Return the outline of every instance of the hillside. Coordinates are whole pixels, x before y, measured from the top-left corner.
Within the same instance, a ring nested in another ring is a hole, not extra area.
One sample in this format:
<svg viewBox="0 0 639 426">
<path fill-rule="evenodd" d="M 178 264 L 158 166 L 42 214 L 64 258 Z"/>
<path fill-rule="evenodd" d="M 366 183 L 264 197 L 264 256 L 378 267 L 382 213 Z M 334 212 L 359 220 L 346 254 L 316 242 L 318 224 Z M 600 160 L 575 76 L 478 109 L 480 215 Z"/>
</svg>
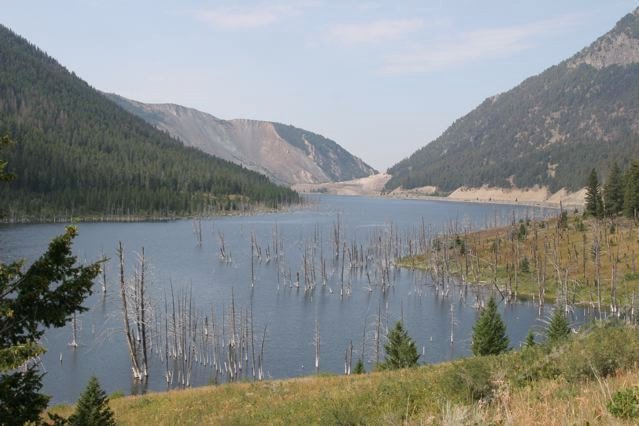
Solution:
<svg viewBox="0 0 639 426">
<path fill-rule="evenodd" d="M 32 218 L 45 219 L 61 215 L 151 215 L 164 216 L 213 209 L 232 209 L 248 204 L 261 203 L 272 206 L 297 200 L 297 194 L 286 188 L 275 186 L 264 176 L 191 148 L 187 148 L 171 137 L 121 109 L 43 52 L 5 27 L 0 26 L 0 135 L 9 134 L 16 144 L 1 154 L 18 178 L 0 189 L 0 213 L 11 218 Z"/>
<path fill-rule="evenodd" d="M 370 176 L 375 170 L 331 140 L 317 134 L 291 126 L 278 123 L 242 119 L 224 120 L 194 109 L 172 104 L 146 104 L 127 99 L 113 94 L 106 94 L 109 98 L 128 111 L 140 117 L 152 125 L 174 136 L 185 144 L 256 171 L 263 173 L 278 182 L 289 185 L 341 181 Z"/>
<path fill-rule="evenodd" d="M 639 379 L 634 363 L 639 359 L 639 339 L 636 328 L 620 325 L 598 324 L 571 337 L 568 341 L 556 346 L 540 345 L 496 356 L 478 357 L 409 369 L 349 376 L 321 376 L 287 380 L 232 384 L 114 399 L 110 403 L 117 422 L 122 425 L 225 424 L 293 424 L 316 425 L 402 424 L 411 425 L 435 424 L 452 425 L 515 424 L 528 425 L 595 424 L 636 424 L 636 418 L 624 420 L 613 416 L 606 406 L 617 391 L 631 388 Z M 73 406 L 53 407 L 55 414 L 67 416 L 73 412 Z"/>
<path fill-rule="evenodd" d="M 512 90 L 487 99 L 475 109 L 455 122 L 439 137 L 404 160 L 389 169 L 392 178 L 386 186 L 386 191 L 402 186 L 406 189 L 435 185 L 441 192 L 451 192 L 461 187 L 531 188 L 537 186 L 555 192 L 563 188 L 574 192 L 583 187 L 589 170 L 594 166 L 605 176 L 612 161 L 616 160 L 625 167 L 632 158 L 639 158 L 639 9 L 619 20 L 614 29 L 574 56 L 534 77 L 529 78 Z"/>
</svg>

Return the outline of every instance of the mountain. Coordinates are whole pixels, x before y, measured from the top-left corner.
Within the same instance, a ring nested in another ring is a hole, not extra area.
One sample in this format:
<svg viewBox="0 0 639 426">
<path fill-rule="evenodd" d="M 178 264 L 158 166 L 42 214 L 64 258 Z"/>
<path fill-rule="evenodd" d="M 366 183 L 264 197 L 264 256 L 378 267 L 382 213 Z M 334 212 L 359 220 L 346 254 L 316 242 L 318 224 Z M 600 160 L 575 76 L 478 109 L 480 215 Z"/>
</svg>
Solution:
<svg viewBox="0 0 639 426">
<path fill-rule="evenodd" d="M 265 174 L 278 182 L 290 185 L 304 183 L 314 183 L 342 181 L 369 176 L 376 171 L 332 140 L 311 132 L 288 125 L 271 122 L 241 119 L 229 120 L 222 120 L 204 112 L 174 104 L 146 104 L 124 98 L 114 94 L 105 94 L 112 100 L 126 110 L 138 116 L 159 129 L 167 132 L 181 141 L 187 146 L 191 146 L 213 155 Z"/>
<path fill-rule="evenodd" d="M 197 149 L 184 147 L 180 142 L 119 107 L 43 52 L 4 26 L 0 26 L 0 135 L 9 134 L 16 144 L 0 153 L 17 177 L 11 184 L 0 185 L 0 215 L 23 216 L 48 218 L 60 214 L 83 215 L 109 215 L 124 214 L 147 215 L 167 215 L 188 213 L 216 208 L 233 209 L 245 204 L 261 203 L 272 206 L 297 200 L 298 195 L 289 189 L 272 184 L 265 176 L 211 156 Z"/>
<path fill-rule="evenodd" d="M 503 188 L 522 188 L 545 187 L 553 192 L 563 189 L 573 192 L 584 186 L 589 172 L 594 166 L 604 177 L 613 159 L 626 166 L 632 158 L 639 158 L 639 8 L 620 20 L 612 30 L 572 57 L 523 82 L 510 91 L 487 99 L 475 109 L 455 122 L 438 138 L 388 170 L 392 177 L 386 186 L 387 190 L 436 186 L 441 192 L 449 192 L 461 187 L 480 187 L 484 185 Z"/>
</svg>

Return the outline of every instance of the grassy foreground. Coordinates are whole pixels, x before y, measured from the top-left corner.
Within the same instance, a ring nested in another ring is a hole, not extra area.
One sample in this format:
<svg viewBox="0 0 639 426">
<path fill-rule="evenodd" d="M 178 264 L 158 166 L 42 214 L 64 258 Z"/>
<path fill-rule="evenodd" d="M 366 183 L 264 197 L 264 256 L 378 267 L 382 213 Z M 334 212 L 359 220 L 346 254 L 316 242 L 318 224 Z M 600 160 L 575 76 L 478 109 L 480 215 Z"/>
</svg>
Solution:
<svg viewBox="0 0 639 426">
<path fill-rule="evenodd" d="M 455 229 L 438 235 L 430 240 L 421 254 L 403 258 L 397 264 L 402 267 L 429 270 L 441 281 L 450 277 L 471 284 L 497 286 L 503 294 L 552 302 L 560 298 L 571 304 L 585 304 L 631 311 L 637 302 L 639 283 L 636 258 L 639 253 L 639 228 L 634 221 L 621 218 L 601 220 L 589 219 L 584 220 L 581 215 L 573 215 L 561 221 L 557 218 L 542 221 L 528 220 L 516 222 L 509 226 L 478 231 Z"/>
<path fill-rule="evenodd" d="M 639 383 L 639 331 L 632 326 L 599 323 L 592 326 L 556 347 L 536 346 L 498 356 L 469 358 L 453 362 L 410 369 L 351 376 L 319 376 L 288 380 L 233 384 L 113 399 L 110 403 L 118 423 L 126 425 L 273 424 L 514 424 L 634 424 L 637 420 L 621 420 L 612 416 L 606 406 L 615 391 Z M 74 410 L 69 405 L 52 408 L 56 414 L 68 415 Z"/>
</svg>

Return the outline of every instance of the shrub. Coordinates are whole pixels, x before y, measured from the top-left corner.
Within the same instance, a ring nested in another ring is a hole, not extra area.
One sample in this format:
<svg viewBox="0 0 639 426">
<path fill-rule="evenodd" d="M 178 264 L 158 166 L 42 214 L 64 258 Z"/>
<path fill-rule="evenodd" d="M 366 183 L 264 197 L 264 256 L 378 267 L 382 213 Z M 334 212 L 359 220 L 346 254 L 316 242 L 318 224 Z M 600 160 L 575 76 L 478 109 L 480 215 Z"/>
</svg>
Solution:
<svg viewBox="0 0 639 426">
<path fill-rule="evenodd" d="M 631 281 L 639 279 L 639 273 L 638 273 L 629 272 L 624 275 L 624 281 Z"/>
<path fill-rule="evenodd" d="M 571 341 L 561 352 L 556 361 L 561 374 L 569 381 L 577 381 L 585 379 L 592 379 L 598 376 L 604 377 L 612 375 L 618 370 L 632 368 L 639 360 L 639 338 L 636 329 L 613 322 L 602 324 L 596 324 L 587 331 Z"/>
<path fill-rule="evenodd" d="M 455 363 L 450 373 L 442 377 L 442 382 L 444 393 L 448 398 L 455 396 L 462 397 L 461 401 L 468 402 L 482 400 L 489 400 L 493 393 L 495 387 L 492 375 L 494 357 L 482 357 L 478 358 L 468 358 Z"/>
<path fill-rule="evenodd" d="M 361 407 L 357 407 L 350 401 L 331 401 L 328 403 L 327 412 L 321 424 L 332 425 L 364 425 L 369 423 L 366 418 Z"/>
<path fill-rule="evenodd" d="M 119 390 L 112 392 L 109 396 L 109 400 L 112 400 L 121 398 L 125 397 L 125 393 L 121 390 Z"/>
<path fill-rule="evenodd" d="M 608 402 L 607 407 L 609 412 L 615 417 L 625 419 L 633 419 L 639 417 L 639 387 L 634 386 L 630 388 L 626 388 L 618 391 L 613 395 L 611 401 Z"/>
</svg>

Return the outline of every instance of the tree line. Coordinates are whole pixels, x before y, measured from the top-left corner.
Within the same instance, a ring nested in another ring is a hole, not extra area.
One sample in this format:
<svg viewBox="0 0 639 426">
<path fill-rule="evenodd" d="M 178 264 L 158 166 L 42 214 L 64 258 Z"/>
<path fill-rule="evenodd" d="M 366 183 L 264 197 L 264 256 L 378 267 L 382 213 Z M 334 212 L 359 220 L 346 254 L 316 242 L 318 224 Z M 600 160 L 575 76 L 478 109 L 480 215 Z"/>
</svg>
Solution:
<svg viewBox="0 0 639 426">
<path fill-rule="evenodd" d="M 639 211 L 639 160 L 634 160 L 624 172 L 615 161 L 610 168 L 608 175 L 603 185 L 600 183 L 597 171 L 593 168 L 589 175 L 586 186 L 585 209 L 584 213 L 595 218 L 612 217 L 623 215 L 629 218 L 637 219 Z"/>
<path fill-rule="evenodd" d="M 13 218 L 48 218 L 65 214 L 69 216 L 109 215 L 166 216 L 207 212 L 214 210 L 235 210 L 257 204 L 273 207 L 298 201 L 298 194 L 290 189 L 273 184 L 265 176 L 184 145 L 124 110 L 34 46 L 4 27 L 0 25 L 0 135 L 6 135 L 16 142 L 3 155 L 13 169 L 19 171 L 15 179 L 0 188 L 0 213 Z"/>
</svg>

